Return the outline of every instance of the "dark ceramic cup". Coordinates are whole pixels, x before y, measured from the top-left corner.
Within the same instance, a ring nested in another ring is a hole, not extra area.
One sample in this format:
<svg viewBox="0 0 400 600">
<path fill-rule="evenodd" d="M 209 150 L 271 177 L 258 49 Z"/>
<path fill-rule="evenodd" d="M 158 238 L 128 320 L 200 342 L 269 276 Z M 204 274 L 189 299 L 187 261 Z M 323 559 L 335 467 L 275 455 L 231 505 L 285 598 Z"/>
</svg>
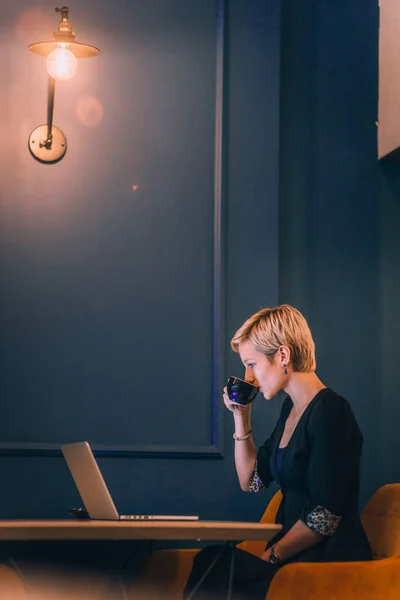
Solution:
<svg viewBox="0 0 400 600">
<path fill-rule="evenodd" d="M 252 402 L 257 395 L 259 391 L 257 387 L 237 377 L 232 376 L 228 378 L 227 390 L 228 396 L 231 401 L 236 403 L 242 406 L 246 406 Z"/>
</svg>

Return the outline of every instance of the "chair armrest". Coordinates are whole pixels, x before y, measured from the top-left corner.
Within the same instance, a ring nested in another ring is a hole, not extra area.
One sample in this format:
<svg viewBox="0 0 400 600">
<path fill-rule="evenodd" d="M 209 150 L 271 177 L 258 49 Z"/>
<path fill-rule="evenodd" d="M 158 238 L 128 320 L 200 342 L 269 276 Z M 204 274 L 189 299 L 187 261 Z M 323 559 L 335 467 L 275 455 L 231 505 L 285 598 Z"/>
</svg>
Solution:
<svg viewBox="0 0 400 600">
<path fill-rule="evenodd" d="M 16 571 L 12 568 L 4 564 L 0 564 L 0 598 L 18 600 L 26 600 L 28 596 L 24 583 Z"/>
<path fill-rule="evenodd" d="M 400 557 L 373 561 L 357 562 L 325 563 L 298 563 L 290 564 L 280 569 L 274 577 L 267 595 L 266 600 L 314 600 L 353 600 L 357 598 L 364 600 L 375 600 L 380 597 L 389 600 L 397 600 L 400 596 Z"/>
<path fill-rule="evenodd" d="M 179 550 L 163 550 L 157 551 L 146 558 L 141 567 L 139 576 L 135 587 L 148 588 L 156 595 L 161 592 L 163 598 L 181 598 L 183 590 L 190 573 L 192 566 L 194 557 L 199 551 L 199 549 L 183 549 Z"/>
</svg>

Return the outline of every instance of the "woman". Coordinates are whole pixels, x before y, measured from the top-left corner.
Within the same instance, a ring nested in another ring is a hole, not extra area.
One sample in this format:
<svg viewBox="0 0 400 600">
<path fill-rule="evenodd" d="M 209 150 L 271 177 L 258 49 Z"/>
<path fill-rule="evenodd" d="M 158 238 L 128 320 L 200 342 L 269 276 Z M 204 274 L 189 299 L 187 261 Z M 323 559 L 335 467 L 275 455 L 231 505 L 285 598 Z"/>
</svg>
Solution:
<svg viewBox="0 0 400 600">
<path fill-rule="evenodd" d="M 238 352 L 246 370 L 245 379 L 259 388 L 259 392 L 269 401 L 283 390 L 287 395 L 283 403 L 280 416 L 270 437 L 257 451 L 251 435 L 251 407 L 241 407 L 230 401 L 225 387 L 223 396 L 226 407 L 234 414 L 235 464 L 242 491 L 258 492 L 274 481 L 280 486 L 283 496 L 275 522 L 282 524 L 282 531 L 269 542 L 261 558 L 228 546 L 208 546 L 197 555 L 184 593 L 186 599 L 204 596 L 243 598 L 264 600 L 273 576 L 280 567 L 290 562 L 360 561 L 372 559 L 370 547 L 361 523 L 358 511 L 360 467 L 362 436 L 349 403 L 345 399 L 323 384 L 316 374 L 315 345 L 306 320 L 298 310 L 288 305 L 283 305 L 273 308 L 265 308 L 248 319 L 236 333 L 231 342 L 232 349 Z"/>
</svg>

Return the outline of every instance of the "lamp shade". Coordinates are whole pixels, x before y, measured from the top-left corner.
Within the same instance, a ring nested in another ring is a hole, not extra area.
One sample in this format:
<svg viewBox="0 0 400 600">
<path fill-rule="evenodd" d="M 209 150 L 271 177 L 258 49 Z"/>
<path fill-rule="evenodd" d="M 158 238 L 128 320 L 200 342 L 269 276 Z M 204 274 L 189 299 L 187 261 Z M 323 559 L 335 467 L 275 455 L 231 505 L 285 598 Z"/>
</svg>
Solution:
<svg viewBox="0 0 400 600">
<path fill-rule="evenodd" d="M 88 58 L 93 57 L 99 54 L 100 50 L 93 46 L 87 44 L 83 44 L 75 41 L 75 33 L 69 21 L 69 8 L 65 6 L 60 9 L 56 7 L 55 11 L 61 14 L 61 21 L 58 26 L 58 30 L 53 33 L 53 40 L 39 42 L 29 45 L 28 49 L 33 52 L 46 57 L 51 53 L 62 46 L 68 45 L 68 49 L 74 54 L 76 58 Z"/>
<path fill-rule="evenodd" d="M 100 53 L 99 49 L 93 46 L 73 41 L 67 40 L 64 42 L 62 40 L 58 41 L 53 40 L 35 43 L 28 46 L 29 50 L 39 55 L 47 57 L 52 52 L 60 47 L 60 43 L 65 43 L 68 44 L 68 49 L 74 54 L 77 59 L 82 58 L 88 58 L 96 56 Z"/>
</svg>

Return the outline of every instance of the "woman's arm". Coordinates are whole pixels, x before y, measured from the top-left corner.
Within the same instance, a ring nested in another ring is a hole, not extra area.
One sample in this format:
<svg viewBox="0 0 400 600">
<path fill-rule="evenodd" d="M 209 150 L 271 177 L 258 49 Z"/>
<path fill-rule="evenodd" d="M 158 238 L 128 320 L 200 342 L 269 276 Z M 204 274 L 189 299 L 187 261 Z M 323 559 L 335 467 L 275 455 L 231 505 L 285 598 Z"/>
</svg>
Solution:
<svg viewBox="0 0 400 600">
<path fill-rule="evenodd" d="M 251 433 L 251 405 L 244 407 L 237 404 L 231 401 L 227 393 L 227 389 L 225 386 L 223 396 L 224 402 L 227 408 L 233 413 L 235 429 L 235 436 L 238 438 L 247 438 L 243 440 L 235 440 L 235 450 L 234 452 L 236 469 L 241 489 L 244 491 L 249 491 L 250 480 L 254 471 L 257 455 L 257 451 L 255 447 Z"/>
<path fill-rule="evenodd" d="M 227 389 L 225 386 L 223 397 L 226 407 L 234 414 L 235 434 L 236 438 L 247 438 L 244 440 L 235 440 L 235 464 L 240 486 L 243 491 L 253 492 L 257 492 L 269 486 L 273 479 L 270 468 L 270 456 L 275 443 L 277 435 L 281 425 L 290 409 L 291 401 L 287 402 L 287 398 L 283 403 L 280 416 L 276 423 L 273 431 L 270 436 L 258 450 L 255 447 L 251 433 L 251 405 L 244 407 L 238 405 L 230 400 L 227 394 Z"/>
<path fill-rule="evenodd" d="M 253 441 L 252 434 L 246 440 L 235 440 L 235 449 L 234 453 L 236 469 L 241 489 L 244 491 L 249 491 L 250 481 L 254 471 L 257 455 L 257 451 Z M 251 429 L 251 406 L 244 410 L 237 410 L 233 411 L 235 428 L 235 434 L 239 439 L 247 436 Z"/>
<path fill-rule="evenodd" d="M 292 556 L 309 548 L 320 542 L 325 536 L 311 529 L 302 521 L 298 520 L 293 526 L 275 545 L 275 551 L 281 561 L 285 561 L 292 557 Z M 270 547 L 261 557 L 263 560 L 268 561 L 271 549 Z"/>
</svg>

